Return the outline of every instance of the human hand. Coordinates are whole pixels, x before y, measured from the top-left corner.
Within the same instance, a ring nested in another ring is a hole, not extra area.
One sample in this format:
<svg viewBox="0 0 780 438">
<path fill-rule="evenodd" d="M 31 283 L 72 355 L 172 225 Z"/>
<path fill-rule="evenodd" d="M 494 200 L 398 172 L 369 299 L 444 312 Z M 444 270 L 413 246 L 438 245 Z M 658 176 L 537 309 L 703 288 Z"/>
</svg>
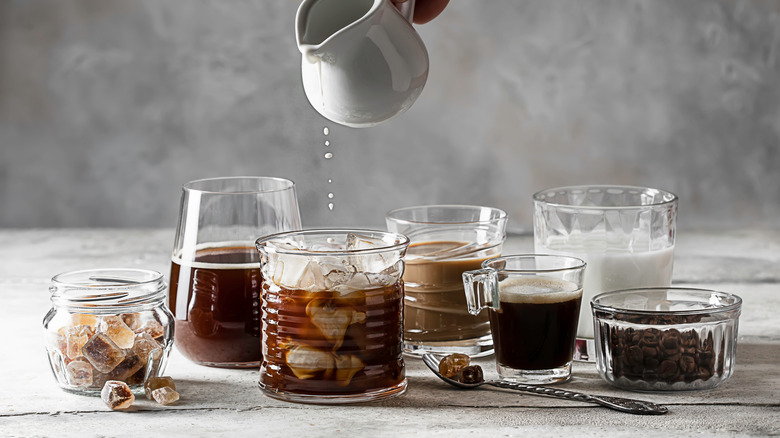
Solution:
<svg viewBox="0 0 780 438">
<path fill-rule="evenodd" d="M 450 1 L 448 0 L 416 0 L 413 19 L 414 23 L 419 24 L 423 24 L 429 22 L 440 14 Z M 392 0 L 397 4 L 406 2 L 408 0 Z"/>
</svg>

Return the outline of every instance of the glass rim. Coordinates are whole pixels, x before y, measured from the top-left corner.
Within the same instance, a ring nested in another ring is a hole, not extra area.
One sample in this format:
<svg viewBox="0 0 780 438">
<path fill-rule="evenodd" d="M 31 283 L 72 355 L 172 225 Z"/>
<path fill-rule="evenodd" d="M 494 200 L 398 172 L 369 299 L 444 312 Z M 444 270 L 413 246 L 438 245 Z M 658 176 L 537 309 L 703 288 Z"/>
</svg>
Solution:
<svg viewBox="0 0 780 438">
<path fill-rule="evenodd" d="M 410 224 L 454 225 L 463 224 L 487 224 L 494 223 L 501 220 L 506 220 L 508 216 L 506 212 L 498 208 L 492 207 L 463 204 L 465 205 L 455 204 L 434 204 L 432 205 L 422 205 L 403 207 L 391 210 L 385 214 L 385 218 L 399 223 Z M 403 212 L 418 210 L 420 211 L 435 208 L 439 208 L 444 210 L 449 209 L 461 209 L 473 211 L 483 210 L 487 210 L 493 213 L 498 213 L 497 217 L 486 220 L 430 221 L 405 219 L 397 217 L 396 215 Z"/>
<path fill-rule="evenodd" d="M 186 192 L 193 192 L 211 194 L 221 194 L 230 195 L 251 194 L 268 193 L 281 192 L 295 188 L 295 183 L 291 180 L 280 177 L 256 176 L 232 176 L 228 177 L 215 177 L 192 180 L 182 185 L 182 190 Z M 241 181 L 239 180 L 254 181 L 272 181 L 283 184 L 283 187 L 263 190 L 258 189 L 248 190 L 229 191 L 209 190 L 192 187 L 199 183 L 204 183 L 218 181 L 232 181 L 230 180 Z"/>
<path fill-rule="evenodd" d="M 163 274 L 158 271 L 138 268 L 97 268 L 95 269 L 86 269 L 62 272 L 52 277 L 51 282 L 59 286 L 67 287 L 84 288 L 93 287 L 98 289 L 103 288 L 136 287 L 158 282 L 163 279 Z M 103 277 L 96 277 L 95 284 L 81 283 L 70 281 L 63 281 L 63 277 L 81 275 L 89 273 L 97 274 L 110 273 L 115 273 L 117 272 L 130 272 L 142 274 L 151 274 L 153 278 L 146 280 L 139 281 L 128 279 L 122 284 L 118 281 L 114 282 L 120 284 L 109 284 L 103 285 L 97 284 L 102 279 L 109 279 L 109 276 Z"/>
<path fill-rule="evenodd" d="M 482 261 L 481 268 L 486 269 L 490 269 L 501 272 L 520 273 L 547 273 L 573 271 L 584 269 L 588 263 L 579 258 L 570 256 L 549 254 L 518 254 L 514 255 L 499 256 Z M 492 262 L 504 261 L 512 259 L 539 259 L 537 258 L 554 259 L 567 260 L 575 262 L 576 265 L 567 267 L 547 269 L 497 269 L 488 265 Z"/>
<path fill-rule="evenodd" d="M 95 310 L 106 308 L 129 306 L 162 300 L 165 296 L 167 286 L 162 273 L 154 270 L 135 268 L 98 268 L 69 271 L 58 274 L 51 278 L 50 292 L 52 302 L 73 307 Z M 151 277 L 147 279 L 120 278 L 120 276 L 127 273 Z M 83 281 L 67 280 L 66 276 L 83 276 Z"/>
<path fill-rule="evenodd" d="M 341 229 L 335 228 L 327 229 L 313 229 L 281 232 L 260 237 L 255 242 L 257 249 L 261 252 L 277 254 L 305 256 L 350 256 L 375 254 L 404 249 L 408 247 L 410 243 L 410 239 L 406 236 L 402 234 L 385 231 L 366 229 L 361 229 L 345 228 Z M 270 247 L 266 245 L 273 240 L 297 235 L 306 236 L 346 235 L 353 232 L 360 234 L 370 234 L 388 237 L 392 237 L 399 242 L 375 248 L 371 248 L 347 250 L 320 251 L 316 250 L 300 249 L 286 249 L 275 247 Z"/>
<path fill-rule="evenodd" d="M 596 210 L 635 209 L 659 207 L 672 205 L 676 204 L 679 200 L 678 196 L 674 193 L 666 190 L 643 186 L 620 185 L 600 184 L 595 184 L 591 185 L 575 185 L 549 188 L 535 192 L 532 197 L 534 202 L 556 207 L 562 207 L 581 210 Z M 670 199 L 660 202 L 656 202 L 648 204 L 629 205 L 619 206 L 602 206 L 594 205 L 590 206 L 582 205 L 574 205 L 565 203 L 551 202 L 542 198 L 547 192 L 567 191 L 571 191 L 575 189 L 586 191 L 589 189 L 612 189 L 635 190 L 643 191 L 652 190 L 665 195 L 671 195 Z"/>
<path fill-rule="evenodd" d="M 721 313 L 726 313 L 741 308 L 742 300 L 739 296 L 731 293 L 709 289 L 701 288 L 675 287 L 645 287 L 624 289 L 620 289 L 601 293 L 593 297 L 590 302 L 591 307 L 593 311 L 601 311 L 616 314 L 644 316 L 656 316 L 663 315 L 678 316 L 708 314 Z M 734 300 L 729 304 L 713 308 L 690 309 L 684 310 L 648 310 L 632 309 L 599 303 L 598 301 L 605 298 L 622 295 L 629 293 L 643 292 L 641 291 L 647 291 L 655 293 L 663 291 L 686 291 L 701 294 L 703 298 L 705 293 L 709 296 L 715 295 Z"/>
</svg>

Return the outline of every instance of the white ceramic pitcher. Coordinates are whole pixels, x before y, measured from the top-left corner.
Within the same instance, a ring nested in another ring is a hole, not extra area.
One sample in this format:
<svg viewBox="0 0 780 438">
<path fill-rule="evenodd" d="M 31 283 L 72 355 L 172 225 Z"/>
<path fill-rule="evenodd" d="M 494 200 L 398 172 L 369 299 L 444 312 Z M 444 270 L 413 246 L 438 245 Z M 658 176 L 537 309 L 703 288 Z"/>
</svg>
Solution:
<svg viewBox="0 0 780 438">
<path fill-rule="evenodd" d="M 304 0 L 299 7 L 296 18 L 296 36 L 298 47 L 302 54 L 302 78 L 305 92 L 312 106 L 321 114 L 333 122 L 352 127 L 371 127 L 388 120 L 406 111 L 419 96 L 427 80 L 429 61 L 424 43 L 411 25 L 412 0 L 408 0 L 403 7 L 406 17 L 388 0 Z"/>
</svg>

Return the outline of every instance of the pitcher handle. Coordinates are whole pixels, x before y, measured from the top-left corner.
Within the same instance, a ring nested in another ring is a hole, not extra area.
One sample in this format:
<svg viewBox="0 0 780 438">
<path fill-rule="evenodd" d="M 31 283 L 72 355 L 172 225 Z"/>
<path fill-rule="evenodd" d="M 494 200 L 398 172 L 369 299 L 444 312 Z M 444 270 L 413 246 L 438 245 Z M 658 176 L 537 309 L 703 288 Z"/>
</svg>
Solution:
<svg viewBox="0 0 780 438">
<path fill-rule="evenodd" d="M 405 2 L 396 4 L 402 16 L 411 24 L 413 24 L 413 16 L 414 12 L 415 0 L 406 0 Z"/>
<path fill-rule="evenodd" d="M 463 272 L 462 276 L 468 311 L 473 315 L 478 315 L 482 309 L 487 308 L 499 309 L 500 305 L 498 282 L 498 272 L 494 269 L 478 269 L 480 270 L 467 271 Z"/>
</svg>

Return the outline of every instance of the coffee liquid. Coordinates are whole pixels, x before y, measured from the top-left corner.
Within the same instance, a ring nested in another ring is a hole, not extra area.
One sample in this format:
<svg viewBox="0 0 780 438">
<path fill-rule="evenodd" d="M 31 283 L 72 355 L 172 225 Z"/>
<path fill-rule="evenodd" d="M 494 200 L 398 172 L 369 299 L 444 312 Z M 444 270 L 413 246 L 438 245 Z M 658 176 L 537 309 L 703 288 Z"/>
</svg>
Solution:
<svg viewBox="0 0 780 438">
<path fill-rule="evenodd" d="M 263 341 L 265 360 L 260 371 L 260 385 L 269 390 L 285 393 L 313 395 L 342 395 L 367 393 L 400 385 L 405 378 L 402 350 L 403 281 L 385 287 L 344 293 L 332 291 L 308 291 L 282 288 L 270 282 L 263 283 L 263 319 L 265 334 Z"/>
<path fill-rule="evenodd" d="M 463 254 L 455 259 L 431 260 L 426 254 L 444 254 L 451 248 L 459 248 L 468 244 L 464 242 L 441 241 L 412 244 L 409 248 L 403 277 L 405 283 L 404 340 L 416 342 L 426 342 L 453 341 L 478 338 L 490 334 L 490 328 L 487 315 L 483 314 L 475 316 L 468 313 L 462 278 L 463 271 L 480 269 L 482 261 L 499 254 L 476 258 L 473 254 Z M 422 256 L 415 259 L 415 255 Z"/>
<path fill-rule="evenodd" d="M 257 248 L 242 246 L 222 246 L 197 250 L 193 262 L 186 262 L 177 257 L 172 258 L 170 281 L 169 307 L 175 315 L 175 345 L 184 356 L 197 363 L 220 366 L 257 366 L 262 359 L 260 305 L 261 271 Z"/>
<path fill-rule="evenodd" d="M 561 367 L 571 361 L 576 334 L 582 291 L 571 282 L 542 278 L 508 278 L 499 283 L 500 297 L 500 309 L 490 309 L 489 313 L 497 363 L 505 367 L 526 370 L 545 370 Z"/>
</svg>

